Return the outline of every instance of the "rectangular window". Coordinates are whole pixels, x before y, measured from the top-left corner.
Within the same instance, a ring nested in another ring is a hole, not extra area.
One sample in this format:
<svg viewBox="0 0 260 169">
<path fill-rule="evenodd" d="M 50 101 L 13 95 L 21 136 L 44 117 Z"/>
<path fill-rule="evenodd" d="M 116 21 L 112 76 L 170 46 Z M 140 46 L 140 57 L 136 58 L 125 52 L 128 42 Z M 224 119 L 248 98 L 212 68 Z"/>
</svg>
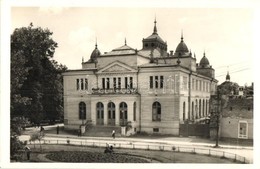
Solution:
<svg viewBox="0 0 260 169">
<path fill-rule="evenodd" d="M 107 82 L 106 80 L 107 85 L 107 89 L 110 89 L 110 78 L 107 78 Z"/>
<path fill-rule="evenodd" d="M 247 121 L 239 121 L 239 123 L 238 130 L 239 128 L 238 138 L 242 138 L 247 139 L 248 137 L 248 125 Z"/>
<path fill-rule="evenodd" d="M 153 132 L 159 132 L 159 128 L 153 128 Z"/>
<path fill-rule="evenodd" d="M 84 90 L 84 84 L 83 79 L 80 79 L 81 83 L 80 81 L 81 85 L 81 90 Z"/>
<path fill-rule="evenodd" d="M 118 77 L 118 88 L 121 89 L 121 79 L 122 78 Z"/>
<path fill-rule="evenodd" d="M 196 90 L 198 90 L 198 80 L 196 80 Z"/>
<path fill-rule="evenodd" d="M 150 76 L 150 89 L 154 88 L 153 87 L 153 76 Z"/>
<path fill-rule="evenodd" d="M 128 77 L 125 77 L 125 89 L 129 88 L 128 87 Z"/>
<path fill-rule="evenodd" d="M 88 80 L 89 79 L 85 78 L 85 90 L 88 90 Z"/>
<path fill-rule="evenodd" d="M 78 79 L 76 79 L 76 87 L 78 91 L 80 87 L 80 80 Z"/>
<path fill-rule="evenodd" d="M 105 78 L 102 78 L 102 88 L 105 89 Z"/>
<path fill-rule="evenodd" d="M 155 76 L 155 88 L 157 89 L 159 87 L 158 76 Z"/>
<path fill-rule="evenodd" d="M 117 86 L 115 85 L 117 85 L 116 80 L 116 78 L 113 78 L 113 87 L 115 90 Z"/>
<path fill-rule="evenodd" d="M 160 76 L 160 88 L 163 88 L 164 80 L 164 76 Z"/>
<path fill-rule="evenodd" d="M 133 89 L 133 77 L 130 77 L 130 83 L 129 81 L 130 85 L 130 89 Z"/>
</svg>

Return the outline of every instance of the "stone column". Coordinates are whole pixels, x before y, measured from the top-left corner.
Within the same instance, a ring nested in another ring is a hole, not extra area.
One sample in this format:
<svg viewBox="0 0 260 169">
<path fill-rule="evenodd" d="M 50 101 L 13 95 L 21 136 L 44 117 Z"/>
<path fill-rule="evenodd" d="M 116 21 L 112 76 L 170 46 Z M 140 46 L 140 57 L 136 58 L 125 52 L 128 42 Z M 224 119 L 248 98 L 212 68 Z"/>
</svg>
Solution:
<svg viewBox="0 0 260 169">
<path fill-rule="evenodd" d="M 120 122 L 120 117 L 119 106 L 119 102 L 114 102 L 115 104 L 115 125 L 118 126 L 119 126 Z"/>
<path fill-rule="evenodd" d="M 104 125 L 107 125 L 108 123 L 108 109 L 107 108 L 108 102 L 103 102 L 104 108 Z"/>
<path fill-rule="evenodd" d="M 96 103 L 93 101 L 91 101 L 91 116 L 92 124 L 95 125 L 97 124 L 96 119 Z"/>
</svg>

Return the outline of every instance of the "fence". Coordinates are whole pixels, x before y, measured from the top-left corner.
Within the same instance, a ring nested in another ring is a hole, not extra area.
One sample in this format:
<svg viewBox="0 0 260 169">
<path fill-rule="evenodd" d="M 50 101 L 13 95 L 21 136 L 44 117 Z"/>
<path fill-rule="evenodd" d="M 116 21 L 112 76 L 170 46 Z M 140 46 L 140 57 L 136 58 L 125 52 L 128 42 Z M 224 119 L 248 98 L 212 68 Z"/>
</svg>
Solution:
<svg viewBox="0 0 260 169">
<path fill-rule="evenodd" d="M 138 143 L 127 142 L 129 143 L 123 142 L 119 142 L 113 141 L 109 143 L 107 141 L 103 140 L 98 141 L 90 140 L 82 140 L 82 141 L 70 139 L 56 140 L 46 140 L 46 139 L 39 142 L 42 144 L 49 144 L 74 145 L 90 147 L 105 147 L 109 145 L 111 145 L 115 148 L 137 149 L 151 150 L 166 151 L 181 152 L 188 153 L 199 154 L 217 157 L 224 158 L 232 159 L 232 160 L 247 164 L 252 163 L 251 161 L 242 156 L 232 153 L 217 150 L 202 148 L 187 147 L 170 145 L 169 144 L 149 143 L 151 144 L 145 143 Z M 29 144 L 35 144 L 35 142 L 29 142 Z"/>
</svg>

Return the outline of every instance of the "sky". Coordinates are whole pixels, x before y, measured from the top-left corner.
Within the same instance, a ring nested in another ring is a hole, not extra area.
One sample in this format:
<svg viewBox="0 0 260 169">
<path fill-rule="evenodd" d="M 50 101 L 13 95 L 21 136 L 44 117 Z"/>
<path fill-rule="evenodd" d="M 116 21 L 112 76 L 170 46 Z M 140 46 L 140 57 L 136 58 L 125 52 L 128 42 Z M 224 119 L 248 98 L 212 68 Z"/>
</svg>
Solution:
<svg viewBox="0 0 260 169">
<path fill-rule="evenodd" d="M 225 77 L 228 70 L 231 77 L 231 81 L 236 82 L 240 85 L 250 85 L 253 81 L 253 73 L 254 31 L 253 27 L 254 21 L 254 11 L 247 8 L 179 8 L 169 7 L 157 8 L 133 7 L 129 8 L 123 7 L 64 7 L 60 6 L 56 7 L 11 7 L 11 34 L 15 28 L 26 27 L 32 22 L 35 27 L 47 28 L 53 32 L 53 38 L 58 44 L 54 57 L 58 62 L 65 65 L 70 69 L 80 69 L 82 57 L 87 61 L 95 47 L 96 40 L 101 53 L 108 52 L 115 48 L 124 45 L 125 38 L 129 46 L 135 49 L 142 49 L 142 39 L 152 35 L 155 17 L 157 21 L 157 27 L 159 36 L 168 43 L 168 51 L 175 50 L 180 41 L 181 33 L 183 30 L 184 41 L 191 51 L 196 54 L 197 64 L 203 56 L 204 50 L 210 63 L 215 70 L 216 79 L 219 80 L 219 84 L 225 81 Z"/>
</svg>

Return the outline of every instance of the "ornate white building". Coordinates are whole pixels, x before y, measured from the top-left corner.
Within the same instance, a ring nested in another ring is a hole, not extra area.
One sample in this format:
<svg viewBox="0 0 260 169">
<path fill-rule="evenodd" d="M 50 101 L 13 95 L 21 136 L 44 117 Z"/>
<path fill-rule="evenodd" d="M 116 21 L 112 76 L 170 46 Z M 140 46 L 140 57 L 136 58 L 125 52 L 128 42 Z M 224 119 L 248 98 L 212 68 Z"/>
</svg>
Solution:
<svg viewBox="0 0 260 169">
<path fill-rule="evenodd" d="M 196 56 L 189 51 L 183 39 L 183 34 L 175 52 L 167 53 L 167 44 L 158 34 L 155 20 L 153 32 L 150 36 L 142 40 L 143 46 L 141 51 L 128 46 L 126 40 L 124 45 L 109 52 L 103 54 L 99 51 L 97 43 L 87 63 L 82 61 L 82 69 L 74 70 L 69 70 L 63 74 L 64 80 L 64 120 L 65 128 L 78 129 L 80 125 L 86 123 L 86 120 L 91 120 L 93 125 L 106 126 L 121 126 L 130 121 L 132 125 L 131 133 L 139 132 L 173 134 L 173 135 L 179 135 L 179 125 L 186 121 L 190 123 L 195 123 L 204 119 L 209 113 L 209 103 L 210 95 L 215 93 L 217 82 L 215 78 L 214 71 L 205 55 L 205 52 L 199 63 L 196 63 Z"/>
</svg>

